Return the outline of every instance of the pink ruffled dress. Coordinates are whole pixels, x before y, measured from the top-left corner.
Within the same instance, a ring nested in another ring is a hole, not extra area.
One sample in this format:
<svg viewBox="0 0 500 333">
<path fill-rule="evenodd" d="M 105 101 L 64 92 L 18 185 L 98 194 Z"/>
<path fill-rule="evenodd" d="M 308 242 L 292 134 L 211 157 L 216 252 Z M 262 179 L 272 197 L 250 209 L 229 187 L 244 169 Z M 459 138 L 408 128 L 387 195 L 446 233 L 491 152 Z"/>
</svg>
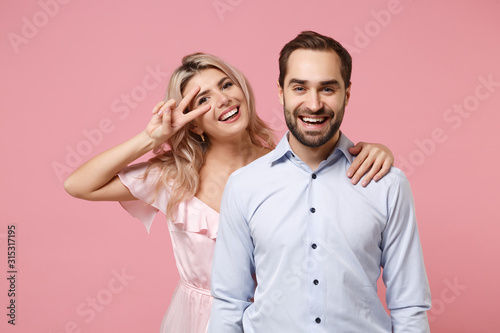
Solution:
<svg viewBox="0 0 500 333">
<path fill-rule="evenodd" d="M 212 300 L 210 293 L 210 281 L 211 267 L 219 219 L 219 213 L 194 196 L 189 200 L 182 202 L 177 208 L 175 221 L 168 221 L 169 229 L 176 263 L 180 276 L 180 280 L 174 292 L 168 309 L 163 319 L 160 332 L 165 333 L 205 333 L 209 318 Z M 149 163 L 145 162 L 129 166 L 123 169 L 118 175 L 123 183 L 138 200 L 120 202 L 123 207 L 133 216 L 141 220 L 149 231 L 153 220 L 158 210 L 166 215 L 166 208 L 169 197 L 169 188 L 163 188 L 157 195 L 156 199 L 150 204 L 155 192 L 155 185 L 159 175 L 153 170 L 145 180 L 140 178 L 144 173 Z"/>
</svg>

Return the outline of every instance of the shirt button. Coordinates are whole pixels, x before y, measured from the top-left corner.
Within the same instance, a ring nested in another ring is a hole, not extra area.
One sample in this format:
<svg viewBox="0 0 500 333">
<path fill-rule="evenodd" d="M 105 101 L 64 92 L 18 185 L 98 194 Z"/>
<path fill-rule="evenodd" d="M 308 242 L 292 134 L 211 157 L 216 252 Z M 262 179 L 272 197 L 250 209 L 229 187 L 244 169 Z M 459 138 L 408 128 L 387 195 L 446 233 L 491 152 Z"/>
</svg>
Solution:
<svg viewBox="0 0 500 333">
<path fill-rule="evenodd" d="M 316 210 L 313 206 L 310 210 L 311 213 L 315 213 L 316 211 Z"/>
<path fill-rule="evenodd" d="M 321 324 L 321 320 L 319 317 L 315 319 L 315 322 L 319 324 L 320 322 Z"/>
<path fill-rule="evenodd" d="M 310 246 L 314 249 L 318 248 L 316 247 L 318 246 L 314 243 Z"/>
<path fill-rule="evenodd" d="M 317 175 L 313 173 L 312 175 L 312 179 L 316 179 L 317 177 Z"/>
<path fill-rule="evenodd" d="M 314 285 L 318 285 L 319 283 L 320 282 L 316 279 L 313 281 Z"/>
</svg>

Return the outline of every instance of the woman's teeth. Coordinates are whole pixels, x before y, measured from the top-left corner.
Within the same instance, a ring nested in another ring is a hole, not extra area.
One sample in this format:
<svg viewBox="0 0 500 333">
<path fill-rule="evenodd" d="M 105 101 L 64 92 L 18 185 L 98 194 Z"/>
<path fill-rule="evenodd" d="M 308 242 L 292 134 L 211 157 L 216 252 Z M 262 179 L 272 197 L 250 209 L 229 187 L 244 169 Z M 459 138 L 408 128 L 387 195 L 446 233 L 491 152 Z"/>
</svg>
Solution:
<svg viewBox="0 0 500 333">
<path fill-rule="evenodd" d="M 223 115 L 220 120 L 222 121 L 226 121 L 227 120 L 238 113 L 239 110 L 240 109 L 236 108 L 231 111 Z"/>
</svg>

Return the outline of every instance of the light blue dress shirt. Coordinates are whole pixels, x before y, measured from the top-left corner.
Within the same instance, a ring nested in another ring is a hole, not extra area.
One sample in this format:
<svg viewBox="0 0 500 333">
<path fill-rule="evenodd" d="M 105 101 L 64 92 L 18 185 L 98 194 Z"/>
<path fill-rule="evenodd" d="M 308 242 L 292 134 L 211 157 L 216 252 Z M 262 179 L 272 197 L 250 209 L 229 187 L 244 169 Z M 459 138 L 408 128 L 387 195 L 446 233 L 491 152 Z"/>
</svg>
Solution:
<svg viewBox="0 0 500 333">
<path fill-rule="evenodd" d="M 394 168 L 381 180 L 364 188 L 359 185 L 353 186 L 345 175 L 354 157 L 347 150 L 353 143 L 342 134 L 334 151 L 313 171 L 294 154 L 288 143 L 287 133 L 272 152 L 232 174 L 226 186 L 222 201 L 220 222 L 212 270 L 211 290 L 214 297 L 208 333 L 219 333 L 340 332 L 370 333 L 381 332 L 429 332 L 426 311 L 430 309 L 431 299 L 416 222 L 413 198 L 409 184 L 402 171 Z M 386 300 L 390 313 L 389 317 L 377 295 L 377 281 L 383 267 L 383 280 L 387 287 Z"/>
</svg>

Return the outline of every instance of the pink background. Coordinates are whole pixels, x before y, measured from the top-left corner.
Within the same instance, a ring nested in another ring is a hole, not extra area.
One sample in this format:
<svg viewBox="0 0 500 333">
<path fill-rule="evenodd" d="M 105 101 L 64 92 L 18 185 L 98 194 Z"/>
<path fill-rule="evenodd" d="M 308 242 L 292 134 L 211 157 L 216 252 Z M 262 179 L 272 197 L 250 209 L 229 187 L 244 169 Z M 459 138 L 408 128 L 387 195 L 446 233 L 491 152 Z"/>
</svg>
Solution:
<svg viewBox="0 0 500 333">
<path fill-rule="evenodd" d="M 392 148 L 397 165 L 405 171 L 412 185 L 434 308 L 429 313 L 432 332 L 498 332 L 500 321 L 498 314 L 500 234 L 499 188 L 500 58 L 500 2 L 496 0 L 447 0 L 307 1 L 221 0 L 193 1 L 136 1 L 2 0 L 0 7 L 1 50 L 0 99 L 1 194 L 0 259 L 0 330 L 23 332 L 157 332 L 178 278 L 164 217 L 158 216 L 149 236 L 140 222 L 129 217 L 117 203 L 95 203 L 72 199 L 62 188 L 63 179 L 83 160 L 135 135 L 146 126 L 151 109 L 163 96 L 168 76 L 184 56 L 197 50 L 217 54 L 242 70 L 250 79 L 256 92 L 258 111 L 282 136 L 285 126 L 276 90 L 278 50 L 301 30 L 312 29 L 338 39 L 352 52 L 354 63 L 352 94 L 342 129 L 354 141 L 382 142 Z M 16 327 L 7 324 L 7 225 L 16 224 Z M 96 310 L 87 304 L 94 298 L 97 303 Z M 126 277 L 120 281 L 114 276 L 125 273 Z M 148 72 L 160 71 L 156 78 Z M 121 99 L 130 96 L 129 105 Z"/>
</svg>

